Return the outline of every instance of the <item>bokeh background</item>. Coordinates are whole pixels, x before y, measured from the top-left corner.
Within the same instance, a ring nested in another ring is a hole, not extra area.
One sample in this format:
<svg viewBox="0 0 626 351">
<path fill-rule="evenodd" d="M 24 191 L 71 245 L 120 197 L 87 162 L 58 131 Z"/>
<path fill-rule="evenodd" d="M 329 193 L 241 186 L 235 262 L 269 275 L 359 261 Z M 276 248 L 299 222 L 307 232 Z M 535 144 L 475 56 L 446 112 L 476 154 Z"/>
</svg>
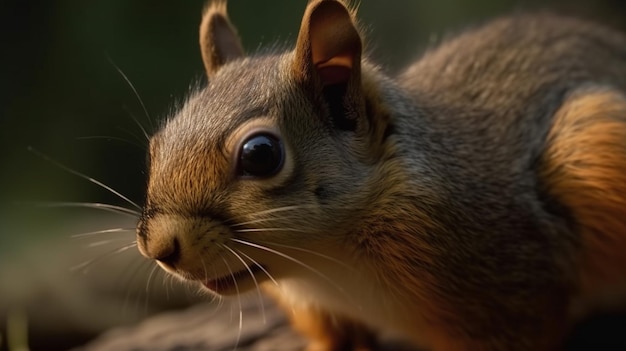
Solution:
<svg viewBox="0 0 626 351">
<path fill-rule="evenodd" d="M 111 193 L 62 169 L 27 148 L 31 147 L 74 170 L 94 177 L 139 203 L 143 197 L 145 148 L 146 140 L 139 124 L 150 133 L 182 100 L 193 83 L 203 79 L 203 70 L 197 43 L 197 30 L 204 1 L 128 0 L 0 0 L 0 350 L 6 348 L 6 322 L 25 316 L 31 335 L 29 343 L 32 349 L 65 348 L 88 339 L 109 326 L 133 322 L 161 309 L 186 304 L 174 301 L 159 303 L 159 292 L 145 292 L 146 280 L 153 267 L 139 259 L 135 250 L 119 254 L 106 254 L 132 241 L 132 232 L 107 237 L 110 243 L 95 246 L 103 237 L 96 236 L 83 240 L 71 239 L 73 234 L 110 228 L 133 227 L 134 219 L 84 209 L 43 206 L 50 203 L 69 202 L 93 202 L 128 205 Z M 393 0 L 385 1 L 363 0 L 359 7 L 360 17 L 368 39 L 367 51 L 392 74 L 447 36 L 505 13 L 543 9 L 589 18 L 614 27 L 626 29 L 626 2 L 619 0 L 525 1 L 503 0 Z M 231 18 L 238 28 L 246 50 L 252 52 L 264 44 L 291 43 L 295 40 L 306 1 L 284 0 L 251 1 L 234 0 L 229 3 Z M 70 267 L 99 256 L 92 273 L 70 273 Z M 117 307 L 123 295 L 132 307 Z M 118 68 L 128 77 L 138 95 L 119 72 Z"/>
</svg>

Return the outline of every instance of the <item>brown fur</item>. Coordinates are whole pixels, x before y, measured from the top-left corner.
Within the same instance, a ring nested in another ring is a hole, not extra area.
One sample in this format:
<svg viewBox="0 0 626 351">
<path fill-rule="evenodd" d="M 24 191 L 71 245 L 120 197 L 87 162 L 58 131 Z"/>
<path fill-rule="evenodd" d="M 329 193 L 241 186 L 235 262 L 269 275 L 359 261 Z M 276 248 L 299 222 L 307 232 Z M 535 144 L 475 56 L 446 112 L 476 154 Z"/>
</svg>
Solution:
<svg viewBox="0 0 626 351">
<path fill-rule="evenodd" d="M 245 57 L 223 1 L 214 2 L 205 12 L 200 31 L 201 49 L 208 81 L 151 140 L 151 162 L 146 203 L 138 229 L 139 249 L 172 273 L 197 281 L 225 296 L 256 287 L 256 279 L 266 282 L 289 314 L 295 327 L 311 339 L 311 350 L 375 349 L 373 331 L 389 329 L 415 344 L 435 351 L 552 350 L 558 347 L 571 322 L 570 310 L 626 282 L 626 181 L 626 39 L 618 33 L 585 22 L 543 14 L 504 18 L 463 34 L 431 50 L 395 79 L 386 76 L 363 56 L 363 43 L 354 12 L 342 1 L 314 0 L 307 5 L 294 51 Z M 284 164 L 273 176 L 246 177 L 239 173 L 241 145 L 254 133 L 270 133 L 280 140 L 285 156 Z M 216 283 L 232 280 L 241 284 L 222 291 Z"/>
</svg>

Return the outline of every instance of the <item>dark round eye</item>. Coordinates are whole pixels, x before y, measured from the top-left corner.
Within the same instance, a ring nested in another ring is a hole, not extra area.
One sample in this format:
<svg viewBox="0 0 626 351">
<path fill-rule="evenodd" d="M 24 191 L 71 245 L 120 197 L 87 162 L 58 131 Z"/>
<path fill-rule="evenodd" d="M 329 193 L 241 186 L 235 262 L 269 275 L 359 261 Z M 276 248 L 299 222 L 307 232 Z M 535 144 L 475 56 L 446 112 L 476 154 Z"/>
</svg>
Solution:
<svg viewBox="0 0 626 351">
<path fill-rule="evenodd" d="M 272 176 L 279 172 L 283 165 L 284 161 L 284 151 L 282 143 L 275 135 L 265 132 L 254 134 L 246 138 L 242 144 L 238 161 L 238 168 L 239 174 L 243 176 L 258 177 L 262 178 Z"/>
</svg>

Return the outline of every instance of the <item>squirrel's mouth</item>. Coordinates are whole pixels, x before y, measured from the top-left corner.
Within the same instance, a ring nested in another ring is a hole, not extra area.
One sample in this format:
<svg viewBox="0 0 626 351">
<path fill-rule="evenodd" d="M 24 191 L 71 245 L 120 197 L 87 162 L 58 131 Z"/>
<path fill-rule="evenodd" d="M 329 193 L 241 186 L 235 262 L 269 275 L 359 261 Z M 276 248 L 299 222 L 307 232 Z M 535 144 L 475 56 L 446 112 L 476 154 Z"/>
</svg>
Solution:
<svg viewBox="0 0 626 351">
<path fill-rule="evenodd" d="M 206 288 L 218 294 L 228 295 L 243 292 L 255 286 L 260 282 L 257 276 L 262 272 L 266 272 L 265 267 L 255 264 L 239 271 L 231 273 L 215 279 L 207 280 L 202 281 L 202 285 Z"/>
</svg>

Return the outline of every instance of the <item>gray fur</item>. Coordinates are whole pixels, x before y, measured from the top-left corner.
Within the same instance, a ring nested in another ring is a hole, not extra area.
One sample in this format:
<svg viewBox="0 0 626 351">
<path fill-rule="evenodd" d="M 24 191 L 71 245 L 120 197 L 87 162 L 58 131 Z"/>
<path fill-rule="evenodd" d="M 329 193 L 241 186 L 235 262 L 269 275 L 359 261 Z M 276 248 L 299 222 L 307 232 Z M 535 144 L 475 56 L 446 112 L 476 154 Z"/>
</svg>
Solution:
<svg viewBox="0 0 626 351">
<path fill-rule="evenodd" d="M 146 247 L 154 234 L 150 232 L 151 210 L 220 222 L 220 234 L 255 241 L 258 237 L 227 232 L 230 224 L 255 220 L 254 212 L 287 206 L 307 205 L 282 218 L 275 218 L 268 227 L 286 227 L 305 231 L 260 234 L 265 240 L 320 249 L 336 246 L 347 262 L 365 262 L 363 270 L 373 270 L 383 287 L 410 301 L 406 308 L 424 306 L 423 295 L 446 303 L 439 308 L 448 311 L 436 323 L 444 324 L 450 338 L 475 340 L 488 349 L 529 350 L 544 347 L 548 324 L 565 322 L 569 297 L 576 293 L 576 255 L 582 242 L 566 205 L 551 197 L 538 173 L 554 113 L 574 93 L 584 87 L 603 86 L 626 92 L 626 39 L 612 31 L 579 21 L 543 14 L 505 18 L 463 34 L 429 51 L 394 80 L 385 76 L 363 59 L 361 97 L 347 97 L 348 117 L 356 119 L 356 131 L 334 129 L 320 91 L 291 74 L 294 52 L 267 53 L 226 63 L 154 137 L 146 211 L 140 227 L 140 240 Z M 232 174 L 237 150 L 226 148 L 227 140 L 244 122 L 264 117 L 280 130 L 294 166 L 277 184 L 239 180 Z M 401 285 L 405 273 L 417 278 L 435 276 L 423 292 L 413 295 Z M 390 242 L 406 249 L 393 257 L 383 250 Z M 377 322 L 363 321 L 367 326 L 376 326 Z M 177 175 L 182 167 L 188 176 Z"/>
</svg>

